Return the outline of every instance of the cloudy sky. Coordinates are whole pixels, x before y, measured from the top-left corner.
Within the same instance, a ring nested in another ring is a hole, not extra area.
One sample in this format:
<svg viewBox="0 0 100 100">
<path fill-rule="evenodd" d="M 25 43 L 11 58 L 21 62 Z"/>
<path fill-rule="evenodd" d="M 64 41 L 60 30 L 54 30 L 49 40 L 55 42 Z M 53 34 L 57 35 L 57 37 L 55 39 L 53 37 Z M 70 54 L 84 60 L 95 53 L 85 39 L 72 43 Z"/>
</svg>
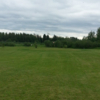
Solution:
<svg viewBox="0 0 100 100">
<path fill-rule="evenodd" d="M 45 0 L 0 0 L 0 31 L 9 31 L 20 32 L 33 33 L 40 34 L 40 35 L 45 33 L 45 34 L 49 33 L 51 36 L 55 34 L 56 35 L 65 37 L 66 36 L 70 36 L 68 37 L 74 36 L 80 38 L 84 37 L 82 36 L 87 36 L 88 32 L 92 31 L 96 31 L 99 26 L 100 28 L 100 0 L 49 0 L 51 1 Z"/>
</svg>

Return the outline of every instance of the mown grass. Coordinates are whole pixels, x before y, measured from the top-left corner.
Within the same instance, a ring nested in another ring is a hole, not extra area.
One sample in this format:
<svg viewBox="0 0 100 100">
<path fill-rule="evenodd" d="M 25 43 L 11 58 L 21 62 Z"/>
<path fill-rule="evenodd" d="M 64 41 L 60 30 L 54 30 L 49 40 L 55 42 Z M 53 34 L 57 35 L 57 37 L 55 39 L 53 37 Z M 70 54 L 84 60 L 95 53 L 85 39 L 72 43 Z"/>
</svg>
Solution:
<svg viewBox="0 0 100 100">
<path fill-rule="evenodd" d="M 68 49 L 48 48 L 42 47 L 37 49 L 33 47 L 25 47 L 19 46 L 21 47 L 8 47 L 0 48 L 0 100 L 99 100 L 100 98 L 100 50 L 98 49 Z"/>
</svg>

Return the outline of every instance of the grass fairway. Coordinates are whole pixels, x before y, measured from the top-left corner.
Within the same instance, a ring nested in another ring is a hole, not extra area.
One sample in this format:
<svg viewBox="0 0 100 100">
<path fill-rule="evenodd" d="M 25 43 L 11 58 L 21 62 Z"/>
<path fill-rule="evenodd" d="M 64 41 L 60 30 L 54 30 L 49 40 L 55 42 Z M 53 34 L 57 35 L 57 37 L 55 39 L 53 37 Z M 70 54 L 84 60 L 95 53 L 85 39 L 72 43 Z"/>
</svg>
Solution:
<svg viewBox="0 0 100 100">
<path fill-rule="evenodd" d="M 100 50 L 98 49 L 68 49 L 48 48 L 39 48 L 35 49 L 34 47 L 3 47 L 5 48 L 0 48 L 0 100 L 100 100 Z"/>
</svg>

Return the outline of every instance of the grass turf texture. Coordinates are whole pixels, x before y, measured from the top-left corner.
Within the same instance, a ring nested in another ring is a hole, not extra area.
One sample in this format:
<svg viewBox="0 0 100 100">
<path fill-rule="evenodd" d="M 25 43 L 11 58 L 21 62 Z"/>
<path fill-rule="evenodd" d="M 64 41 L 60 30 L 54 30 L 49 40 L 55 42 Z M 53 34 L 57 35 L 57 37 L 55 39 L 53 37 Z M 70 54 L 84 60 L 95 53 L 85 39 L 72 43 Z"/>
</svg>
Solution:
<svg viewBox="0 0 100 100">
<path fill-rule="evenodd" d="M 1 46 L 0 51 L 0 100 L 100 100 L 100 50 L 98 49 L 69 49 L 49 48 L 45 48 L 43 47 L 35 49 L 34 47 L 6 47 L 2 48 Z"/>
</svg>

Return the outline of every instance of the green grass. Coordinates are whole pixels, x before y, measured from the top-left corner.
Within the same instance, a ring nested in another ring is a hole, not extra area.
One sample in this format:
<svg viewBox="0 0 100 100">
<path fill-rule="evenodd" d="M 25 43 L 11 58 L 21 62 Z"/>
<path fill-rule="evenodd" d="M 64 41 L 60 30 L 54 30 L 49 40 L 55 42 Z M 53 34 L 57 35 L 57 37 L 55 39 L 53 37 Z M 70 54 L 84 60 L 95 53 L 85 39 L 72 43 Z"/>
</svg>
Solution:
<svg viewBox="0 0 100 100">
<path fill-rule="evenodd" d="M 17 47 L 3 47 L 5 48 L 0 47 L 0 100 L 100 100 L 100 49 L 67 49 L 51 48 L 47 48 L 43 47 L 35 49 L 34 47 L 24 47 L 21 46 Z"/>
</svg>

